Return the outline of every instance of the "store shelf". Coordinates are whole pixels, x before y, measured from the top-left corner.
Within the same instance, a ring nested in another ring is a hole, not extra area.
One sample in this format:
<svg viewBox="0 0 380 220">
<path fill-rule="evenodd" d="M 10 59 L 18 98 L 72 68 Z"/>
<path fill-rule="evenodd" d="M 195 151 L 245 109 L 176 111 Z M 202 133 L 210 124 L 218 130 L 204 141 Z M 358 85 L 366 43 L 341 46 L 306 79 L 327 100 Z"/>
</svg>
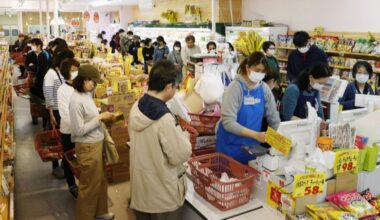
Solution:
<svg viewBox="0 0 380 220">
<path fill-rule="evenodd" d="M 294 50 L 297 48 L 291 47 L 281 47 L 277 46 L 276 48 L 278 49 L 289 50 Z"/>
<path fill-rule="evenodd" d="M 288 59 L 284 57 L 280 57 L 276 59 L 279 61 L 282 62 L 288 62 Z"/>
<path fill-rule="evenodd" d="M 332 68 L 344 70 L 352 70 L 352 67 L 341 66 L 333 65 L 328 65 Z M 380 71 L 374 71 L 375 74 L 380 74 Z"/>
<path fill-rule="evenodd" d="M 373 55 L 369 54 L 355 53 L 349 52 L 331 51 L 325 51 L 326 53 L 327 54 L 331 56 L 337 56 L 351 58 L 359 59 L 372 60 L 380 60 L 380 56 Z"/>
</svg>

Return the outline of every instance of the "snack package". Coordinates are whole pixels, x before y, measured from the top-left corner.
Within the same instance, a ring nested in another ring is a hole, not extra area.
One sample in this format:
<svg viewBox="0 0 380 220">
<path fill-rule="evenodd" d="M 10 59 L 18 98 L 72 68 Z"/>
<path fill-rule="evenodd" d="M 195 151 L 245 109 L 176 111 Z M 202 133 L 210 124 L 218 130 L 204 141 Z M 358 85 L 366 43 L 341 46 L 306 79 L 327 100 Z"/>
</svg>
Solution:
<svg viewBox="0 0 380 220">
<path fill-rule="evenodd" d="M 319 36 L 315 38 L 315 45 L 321 49 L 324 50 L 325 48 L 326 38 L 322 36 Z"/>
<path fill-rule="evenodd" d="M 342 211 L 329 211 L 328 213 L 329 219 L 334 220 L 359 220 L 356 216 L 351 213 L 346 212 Z"/>
<path fill-rule="evenodd" d="M 378 211 L 380 211 L 380 198 L 376 198 L 370 190 L 371 189 L 367 189 L 361 192 L 360 193 L 361 196 L 365 199 Z"/>
<path fill-rule="evenodd" d="M 330 51 L 334 51 L 338 48 L 337 47 L 339 40 L 339 38 L 334 36 L 329 36 L 331 37 L 327 37 L 327 39 L 325 43 L 325 50 Z"/>
<path fill-rule="evenodd" d="M 333 203 L 325 202 L 327 203 L 313 204 L 307 205 L 307 209 L 309 214 L 314 218 L 326 220 L 324 219 L 328 219 L 328 211 L 338 210 L 337 209 L 339 208 L 332 204 Z"/>
<path fill-rule="evenodd" d="M 278 43 L 279 47 L 287 47 L 287 35 L 278 35 Z"/>
<path fill-rule="evenodd" d="M 327 196 L 327 200 L 335 204 L 345 211 L 352 213 L 360 218 L 363 217 L 367 216 L 376 215 L 377 214 L 377 210 L 366 200 L 358 193 L 356 192 L 342 192 L 338 193 Z"/>
<path fill-rule="evenodd" d="M 300 214 L 302 215 L 297 215 L 296 218 L 298 220 L 315 220 L 308 214 Z"/>
<path fill-rule="evenodd" d="M 290 47 L 294 47 L 293 44 L 293 35 L 288 35 L 287 38 L 287 45 L 285 46 Z"/>
</svg>

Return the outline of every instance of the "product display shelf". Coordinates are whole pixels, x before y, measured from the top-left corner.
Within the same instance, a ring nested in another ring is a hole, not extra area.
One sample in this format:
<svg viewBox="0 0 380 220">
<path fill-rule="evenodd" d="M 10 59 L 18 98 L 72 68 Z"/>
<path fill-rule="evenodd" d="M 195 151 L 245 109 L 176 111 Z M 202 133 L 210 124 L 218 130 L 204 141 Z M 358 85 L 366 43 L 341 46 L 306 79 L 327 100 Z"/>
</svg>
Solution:
<svg viewBox="0 0 380 220">
<path fill-rule="evenodd" d="M 6 143 L 6 137 L 12 135 L 13 135 L 12 120 L 13 120 L 11 116 L 9 111 L 12 106 L 12 91 L 9 78 L 10 78 L 8 70 L 8 53 L 3 51 L 0 55 L 1 62 L 0 71 L 0 112 L 0 144 L 1 148 L 0 155 L 0 174 L 2 185 L 0 200 L 0 214 L 3 220 L 13 219 L 13 181 L 14 183 L 13 176 L 10 180 L 5 178 L 4 173 L 5 152 L 5 146 L 10 143 Z M 14 140 L 11 137 L 10 140 Z M 9 161 L 7 158 L 7 164 Z"/>
<path fill-rule="evenodd" d="M 380 60 L 380 56 L 376 55 L 360 53 L 347 52 L 341 51 L 325 51 L 326 54 L 330 56 L 338 56 L 342 57 L 358 59 L 371 60 L 376 60 L 376 61 Z M 294 50 L 297 48 L 289 47 L 276 47 L 277 49 L 284 50 Z M 283 61 L 287 61 L 287 58 L 286 60 Z"/>
</svg>

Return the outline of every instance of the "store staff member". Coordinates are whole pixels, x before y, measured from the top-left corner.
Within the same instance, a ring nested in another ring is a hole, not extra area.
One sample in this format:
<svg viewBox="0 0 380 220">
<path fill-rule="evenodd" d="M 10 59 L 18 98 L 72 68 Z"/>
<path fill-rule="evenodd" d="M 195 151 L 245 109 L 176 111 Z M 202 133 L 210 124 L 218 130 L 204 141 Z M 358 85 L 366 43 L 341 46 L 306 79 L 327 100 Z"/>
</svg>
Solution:
<svg viewBox="0 0 380 220">
<path fill-rule="evenodd" d="M 309 102 L 317 111 L 318 116 L 324 120 L 324 115 L 321 102 L 320 95 L 320 91 L 322 87 L 322 84 L 326 83 L 331 75 L 331 72 L 328 66 L 322 63 L 314 65 L 310 68 L 305 69 L 301 74 L 296 82 L 288 86 L 283 96 L 280 109 L 281 117 L 282 120 L 286 121 L 298 119 L 303 119 L 307 118 L 307 102 Z"/>
<path fill-rule="evenodd" d="M 227 88 L 223 96 L 222 109 L 222 115 L 221 122 L 218 127 L 217 134 L 217 151 L 228 155 L 245 164 L 250 160 L 255 158 L 241 150 L 243 146 L 252 146 L 265 142 L 265 132 L 261 132 L 262 119 L 266 117 L 270 126 L 276 129 L 280 122 L 279 114 L 276 110 L 275 100 L 270 88 L 262 81 L 265 76 L 268 69 L 268 64 L 264 55 L 260 52 L 254 52 L 240 64 L 236 78 Z"/>
<path fill-rule="evenodd" d="M 355 109 L 355 95 L 357 94 L 361 94 L 374 95 L 375 93 L 371 87 L 367 82 L 372 77 L 373 73 L 373 69 L 371 65 L 367 62 L 365 61 L 358 61 L 354 66 L 352 71 L 352 75 L 355 79 L 355 81 L 349 84 L 346 88 L 345 92 L 343 96 L 339 101 L 339 103 L 343 106 L 343 110 L 348 110 Z"/>
</svg>

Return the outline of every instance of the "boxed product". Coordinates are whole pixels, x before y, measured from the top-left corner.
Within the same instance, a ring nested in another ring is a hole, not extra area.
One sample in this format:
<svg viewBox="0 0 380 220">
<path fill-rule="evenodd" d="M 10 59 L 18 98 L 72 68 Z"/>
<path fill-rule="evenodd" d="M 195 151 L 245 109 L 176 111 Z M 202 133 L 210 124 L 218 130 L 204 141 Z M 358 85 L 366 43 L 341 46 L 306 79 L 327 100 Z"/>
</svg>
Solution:
<svg viewBox="0 0 380 220">
<path fill-rule="evenodd" d="M 130 177 L 129 168 L 129 163 L 122 162 L 124 163 L 119 163 L 111 165 L 111 178 L 112 182 L 117 182 L 128 181 Z"/>
<path fill-rule="evenodd" d="M 113 95 L 108 97 L 108 106 L 114 109 L 114 111 L 119 111 L 123 112 L 124 116 L 124 118 L 128 119 L 130 110 L 136 100 L 136 94 L 133 92 L 129 92 L 125 94 L 123 94 Z"/>
<path fill-rule="evenodd" d="M 125 149 L 122 151 L 127 151 L 127 147 L 126 146 L 129 139 L 128 127 L 123 122 L 121 123 L 116 123 L 111 125 L 110 130 L 110 134 L 115 143 L 116 147 L 121 149 Z M 120 151 L 118 150 L 118 152 L 122 152 Z"/>
</svg>

